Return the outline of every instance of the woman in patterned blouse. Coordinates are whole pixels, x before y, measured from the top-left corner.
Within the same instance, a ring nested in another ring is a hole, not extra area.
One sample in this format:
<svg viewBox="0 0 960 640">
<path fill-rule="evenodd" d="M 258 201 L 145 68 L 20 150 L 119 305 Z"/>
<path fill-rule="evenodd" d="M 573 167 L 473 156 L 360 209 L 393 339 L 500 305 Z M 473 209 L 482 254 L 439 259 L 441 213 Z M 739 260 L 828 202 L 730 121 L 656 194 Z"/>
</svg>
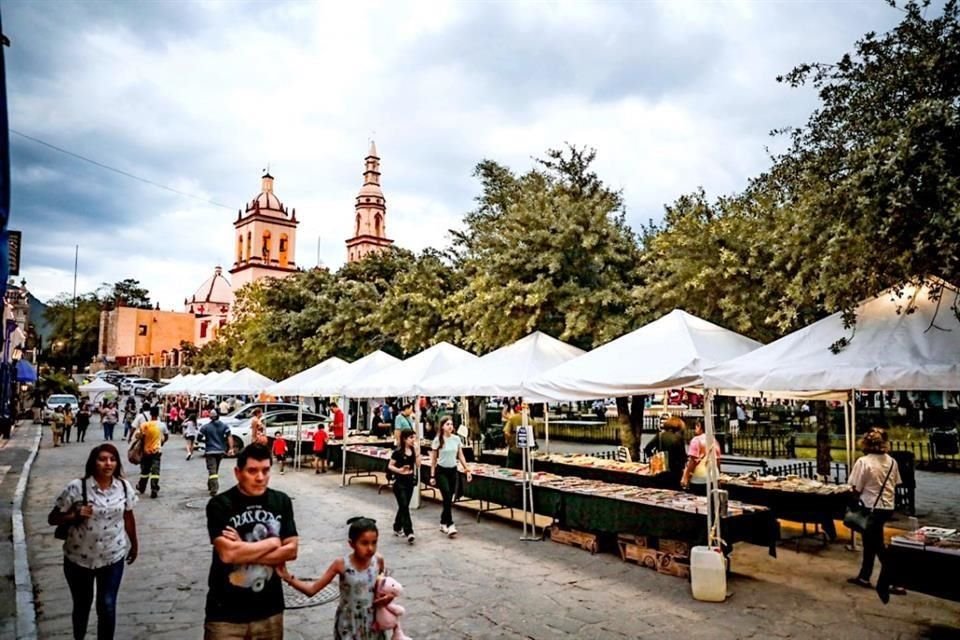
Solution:
<svg viewBox="0 0 960 640">
<path fill-rule="evenodd" d="M 73 600 L 72 620 L 74 638 L 84 638 L 96 586 L 98 640 L 110 640 L 115 636 L 116 602 L 125 563 L 131 564 L 138 555 L 138 543 L 133 508 L 137 501 L 136 493 L 124 478 L 119 453 L 112 444 L 104 443 L 92 449 L 86 464 L 84 477 L 70 482 L 59 495 L 48 519 L 51 525 L 70 525 L 64 544 L 64 572 Z"/>
</svg>

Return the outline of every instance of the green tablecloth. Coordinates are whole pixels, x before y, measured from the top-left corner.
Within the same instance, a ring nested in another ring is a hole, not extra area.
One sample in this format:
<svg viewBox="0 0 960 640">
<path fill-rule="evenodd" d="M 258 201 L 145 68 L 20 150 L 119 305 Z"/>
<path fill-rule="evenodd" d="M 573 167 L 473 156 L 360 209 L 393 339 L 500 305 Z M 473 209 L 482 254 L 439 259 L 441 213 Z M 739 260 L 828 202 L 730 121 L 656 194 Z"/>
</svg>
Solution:
<svg viewBox="0 0 960 640">
<path fill-rule="evenodd" d="M 535 513 L 553 518 L 565 528 L 608 534 L 628 533 L 682 540 L 694 545 L 706 543 L 706 516 L 679 510 L 613 498 L 535 486 L 533 490 Z M 779 526 L 771 511 L 765 510 L 723 518 L 721 526 L 722 537 L 730 545 L 741 541 L 768 547 L 775 557 L 776 542 L 779 538 Z M 495 476 L 475 475 L 472 482 L 467 484 L 465 474 L 460 473 L 462 496 L 468 499 L 483 500 L 506 507 L 521 509 L 523 500 L 521 483 L 513 479 Z M 387 460 L 350 452 L 348 456 L 348 471 L 386 471 Z M 429 465 L 424 464 L 421 469 L 421 478 L 429 478 Z"/>
</svg>

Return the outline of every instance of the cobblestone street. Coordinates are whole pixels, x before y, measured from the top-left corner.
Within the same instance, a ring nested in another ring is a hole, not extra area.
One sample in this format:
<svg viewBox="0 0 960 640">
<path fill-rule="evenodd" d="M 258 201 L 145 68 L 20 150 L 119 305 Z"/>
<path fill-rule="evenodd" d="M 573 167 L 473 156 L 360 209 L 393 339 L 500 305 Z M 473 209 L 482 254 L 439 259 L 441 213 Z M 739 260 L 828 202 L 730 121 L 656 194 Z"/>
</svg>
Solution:
<svg viewBox="0 0 960 640">
<path fill-rule="evenodd" d="M 884 607 L 874 592 L 847 585 L 844 579 L 854 575 L 859 557 L 835 543 L 828 551 L 795 553 L 793 546 L 780 546 L 778 559 L 770 558 L 765 548 L 740 544 L 733 553 L 732 597 L 723 605 L 694 602 L 687 582 L 623 562 L 615 555 L 590 553 L 551 542 L 521 542 L 519 527 L 488 516 L 478 524 L 472 512 L 460 508 L 454 513 L 461 536 L 452 541 L 439 533 L 439 507 L 429 500 L 414 516 L 418 537 L 414 547 L 388 534 L 395 506 L 392 494 L 359 482 L 341 489 L 338 474 L 316 475 L 311 471 L 276 471 L 270 485 L 292 496 L 300 535 L 300 554 L 291 571 L 302 576 L 318 576 L 333 559 L 347 553 L 345 519 L 361 514 L 376 518 L 381 526 L 380 551 L 406 592 L 401 602 L 409 610 L 404 630 L 415 639 L 498 639 L 755 638 L 944 638 L 960 636 L 960 605 L 918 594 L 893 599 Z M 118 603 L 118 639 L 200 639 L 211 550 L 205 527 L 205 471 L 202 459 L 184 460 L 182 438 L 174 435 L 165 448 L 159 499 L 142 498 L 136 510 L 140 539 L 140 558 L 125 573 Z M 70 638 L 70 598 L 62 572 L 61 544 L 45 521 L 54 498 L 67 481 L 81 473 L 89 448 L 101 440 L 95 423 L 86 444 L 53 449 L 47 436 L 33 467 L 25 511 L 32 572 L 37 593 L 39 637 L 48 640 Z M 287 638 L 331 638 L 335 603 L 287 611 Z M 233 461 L 226 461 L 221 474 L 227 487 L 232 484 Z M 96 636 L 93 614 L 88 638 Z"/>
</svg>

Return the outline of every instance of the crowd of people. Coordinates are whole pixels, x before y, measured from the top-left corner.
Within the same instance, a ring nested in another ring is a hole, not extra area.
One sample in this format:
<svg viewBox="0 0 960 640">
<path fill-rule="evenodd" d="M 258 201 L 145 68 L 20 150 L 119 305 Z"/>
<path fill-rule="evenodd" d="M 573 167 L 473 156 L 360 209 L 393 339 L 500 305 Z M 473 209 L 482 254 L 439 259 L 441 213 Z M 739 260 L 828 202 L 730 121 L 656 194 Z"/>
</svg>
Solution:
<svg viewBox="0 0 960 640">
<path fill-rule="evenodd" d="M 336 579 L 340 585 L 340 602 L 333 621 L 335 639 L 384 640 L 387 632 L 375 625 L 377 608 L 389 605 L 392 597 L 377 592 L 378 579 L 385 573 L 386 562 L 378 552 L 379 530 L 375 521 L 365 517 L 350 519 L 346 536 L 350 552 L 334 559 L 319 579 L 308 581 L 297 578 L 288 564 L 296 560 L 299 538 L 291 497 L 268 486 L 275 463 L 283 473 L 287 442 L 276 431 L 271 444 L 260 411 L 253 412 L 251 443 L 237 453 L 233 486 L 221 492 L 219 477 L 221 462 L 230 451 L 230 428 L 220 420 L 219 407 L 203 407 L 208 422 L 198 426 L 197 409 L 189 406 L 176 428 L 183 433 L 188 461 L 193 456 L 196 439 L 203 438 L 209 497 L 206 512 L 207 528 L 213 551 L 205 609 L 204 638 L 208 640 L 239 638 L 274 639 L 283 637 L 283 583 L 312 596 Z M 139 407 L 126 401 L 121 415 L 112 401 L 97 410 L 104 425 L 103 442 L 90 451 L 82 477 L 67 484 L 57 498 L 48 518 L 64 539 L 64 573 L 73 601 L 72 618 L 75 638 L 84 638 L 92 604 L 96 601 L 98 639 L 114 637 L 117 597 L 125 565 L 136 561 L 139 546 L 134 509 L 149 487 L 151 498 L 159 494 L 162 451 L 174 429 L 167 427 L 174 412 L 180 417 L 179 402 L 164 406 L 146 399 Z M 894 487 L 900 482 L 896 461 L 887 454 L 884 433 L 874 429 L 862 439 L 864 455 L 853 465 L 849 481 L 862 503 L 875 514 L 863 536 L 863 556 L 860 571 L 849 583 L 870 588 L 875 561 L 884 561 L 883 527 L 894 507 Z M 417 538 L 410 506 L 421 467 L 421 442 L 411 403 L 400 405 L 389 427 L 397 443 L 386 467 L 397 505 L 391 531 L 413 544 Z M 463 488 L 458 483 L 472 479 L 452 416 L 436 415 L 433 435 L 423 440 L 429 443 L 428 477 L 419 480 L 440 492 L 442 505 L 438 530 L 450 539 L 459 535 L 451 507 Z M 668 462 L 665 468 L 678 488 L 703 482 L 709 449 L 699 422 L 689 448 L 684 445 L 681 419 L 664 419 L 660 432 L 647 447 L 647 454 L 662 453 Z M 75 417 L 67 407 L 53 420 L 55 446 L 85 439 L 92 412 L 85 401 Z M 330 403 L 330 423 L 313 437 L 317 473 L 325 472 L 327 439 L 342 439 L 346 432 L 345 416 L 335 403 Z M 123 421 L 125 440 L 141 445 L 140 478 L 134 487 L 125 477 L 111 426 Z M 521 423 L 522 406 L 507 402 L 503 412 L 505 434 L 511 444 Z M 377 413 L 381 420 L 398 408 L 385 403 Z M 880 597 L 904 593 L 900 587 L 890 587 Z"/>
</svg>

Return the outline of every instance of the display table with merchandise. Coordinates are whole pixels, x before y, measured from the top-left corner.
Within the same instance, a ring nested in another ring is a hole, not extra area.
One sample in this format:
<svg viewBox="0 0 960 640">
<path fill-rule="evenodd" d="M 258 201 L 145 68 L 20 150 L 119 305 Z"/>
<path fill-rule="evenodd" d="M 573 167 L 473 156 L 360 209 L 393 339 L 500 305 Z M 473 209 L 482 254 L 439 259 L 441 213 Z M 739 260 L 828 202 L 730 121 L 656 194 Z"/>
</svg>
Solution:
<svg viewBox="0 0 960 640">
<path fill-rule="evenodd" d="M 746 503 L 765 506 L 771 510 L 775 518 L 804 523 L 812 523 L 822 526 L 824 534 L 829 540 L 836 539 L 835 520 L 843 520 L 846 507 L 854 501 L 854 495 L 851 486 L 823 483 L 816 480 L 790 476 L 765 476 L 754 473 L 742 475 L 720 474 L 720 486 L 728 491 L 729 497 Z"/>
<path fill-rule="evenodd" d="M 877 584 L 878 592 L 888 591 L 893 586 L 903 587 L 909 592 L 913 591 L 944 599 L 960 602 L 960 582 L 957 578 L 960 573 L 960 534 L 957 530 L 923 526 L 916 534 L 892 537 L 890 546 L 886 550 Z"/>
<path fill-rule="evenodd" d="M 558 475 L 543 471 L 534 471 L 533 476 L 534 513 L 552 518 L 560 527 L 613 535 L 630 534 L 663 537 L 687 542 L 692 545 L 706 544 L 706 498 L 682 492 L 663 489 L 647 488 Z M 481 513 L 498 510 L 491 505 L 504 509 L 522 509 L 523 500 L 521 471 L 480 463 L 469 463 L 473 479 L 468 484 L 462 471 L 460 485 L 462 497 L 481 502 Z M 770 510 L 764 507 L 730 501 L 727 515 L 722 518 L 721 528 L 724 541 L 729 545 L 742 541 L 767 547 L 773 556 L 780 529 Z M 347 450 L 347 470 L 354 477 L 385 471 L 390 454 L 371 447 L 350 446 Z M 424 463 L 420 477 L 429 477 L 429 465 Z"/>
</svg>

